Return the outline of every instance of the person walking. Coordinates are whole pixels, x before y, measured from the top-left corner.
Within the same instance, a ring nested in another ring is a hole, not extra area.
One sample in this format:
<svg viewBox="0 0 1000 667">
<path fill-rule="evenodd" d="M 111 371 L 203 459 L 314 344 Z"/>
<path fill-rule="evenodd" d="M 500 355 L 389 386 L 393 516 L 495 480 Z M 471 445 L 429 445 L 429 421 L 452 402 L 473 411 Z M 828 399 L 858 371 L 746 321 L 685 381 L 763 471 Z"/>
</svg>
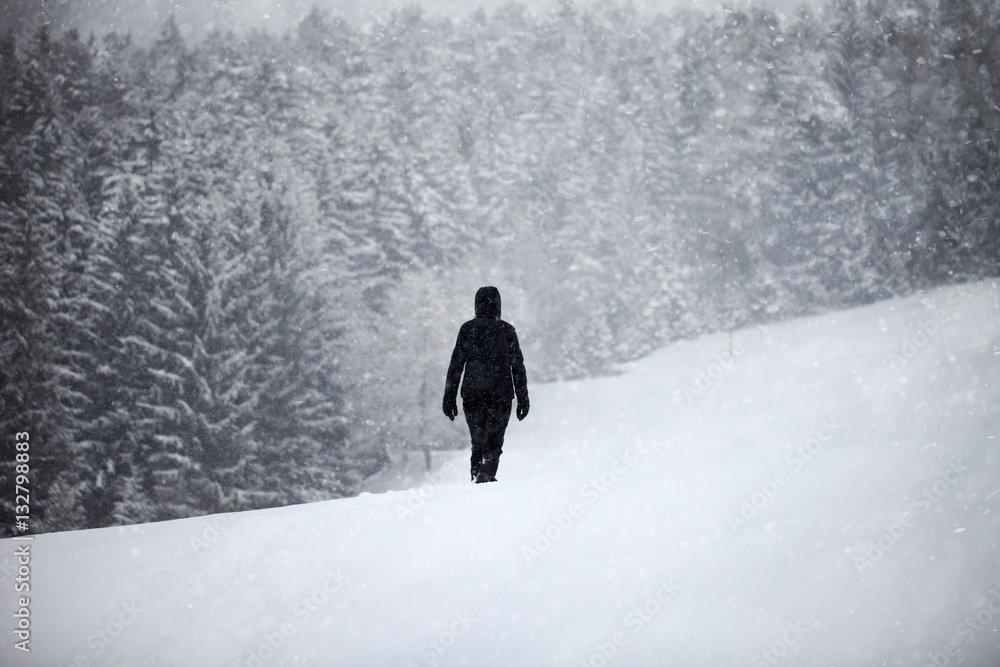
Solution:
<svg viewBox="0 0 1000 667">
<path fill-rule="evenodd" d="M 505 433 L 510 417 L 512 399 L 517 398 L 516 417 L 521 421 L 527 416 L 529 409 L 526 373 L 522 354 L 514 327 L 501 319 L 501 296 L 496 286 L 480 287 L 475 296 L 475 318 L 464 323 L 460 328 L 447 373 L 443 403 L 444 414 L 453 421 L 458 414 L 457 397 L 460 385 L 464 413 L 470 432 L 472 448 L 470 473 L 473 481 L 478 483 L 495 481 Z"/>
</svg>

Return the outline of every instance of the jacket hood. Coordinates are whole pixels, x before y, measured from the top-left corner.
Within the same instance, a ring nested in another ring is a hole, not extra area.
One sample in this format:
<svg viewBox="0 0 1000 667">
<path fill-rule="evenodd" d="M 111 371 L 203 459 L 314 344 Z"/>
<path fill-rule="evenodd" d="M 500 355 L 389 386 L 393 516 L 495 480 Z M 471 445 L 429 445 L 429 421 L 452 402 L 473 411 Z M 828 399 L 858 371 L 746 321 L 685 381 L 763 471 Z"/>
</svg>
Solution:
<svg viewBox="0 0 1000 667">
<path fill-rule="evenodd" d="M 487 318 L 500 319 L 501 313 L 501 299 L 499 291 L 496 287 L 490 286 L 483 286 L 477 292 L 475 298 L 475 313 L 477 318 Z"/>
</svg>

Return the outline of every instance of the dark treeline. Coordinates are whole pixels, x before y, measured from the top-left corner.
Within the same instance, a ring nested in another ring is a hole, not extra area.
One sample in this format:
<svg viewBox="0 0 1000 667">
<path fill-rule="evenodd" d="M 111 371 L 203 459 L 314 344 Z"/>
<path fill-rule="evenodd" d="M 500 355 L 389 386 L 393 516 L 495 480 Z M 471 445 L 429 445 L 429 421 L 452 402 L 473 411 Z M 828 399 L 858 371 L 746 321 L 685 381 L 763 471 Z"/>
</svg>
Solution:
<svg viewBox="0 0 1000 667">
<path fill-rule="evenodd" d="M 890 297 L 935 285 L 997 275 L 1000 255 L 1000 10 L 995 0 L 930 1 L 836 2 L 821 14 L 781 19 L 763 9 L 653 16 L 601 3 L 536 17 L 517 5 L 454 22 L 403 9 L 364 29 L 314 10 L 291 35 L 217 34 L 188 45 L 171 22 L 155 43 L 141 48 L 118 34 L 88 41 L 73 33 L 4 39 L 0 51 L 0 428 L 3 438 L 2 531 L 14 527 L 14 433 L 29 432 L 33 532 L 132 523 L 344 496 L 407 449 L 433 446 L 455 436 L 438 412 L 445 366 L 457 323 L 471 315 L 472 293 L 486 277 L 512 297 L 532 381 L 599 374 L 675 339 Z"/>
</svg>

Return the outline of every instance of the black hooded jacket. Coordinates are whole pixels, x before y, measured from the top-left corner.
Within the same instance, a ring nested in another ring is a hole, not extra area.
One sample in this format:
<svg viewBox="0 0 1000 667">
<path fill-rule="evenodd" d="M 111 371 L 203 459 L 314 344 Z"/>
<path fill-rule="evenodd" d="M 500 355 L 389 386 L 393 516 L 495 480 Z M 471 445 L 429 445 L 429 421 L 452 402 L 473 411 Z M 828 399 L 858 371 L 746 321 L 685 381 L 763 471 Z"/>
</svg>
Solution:
<svg viewBox="0 0 1000 667">
<path fill-rule="evenodd" d="M 512 400 L 516 396 L 519 405 L 527 405 L 528 398 L 526 374 L 522 354 L 514 327 L 500 318 L 501 310 L 500 292 L 494 287 L 483 287 L 478 290 L 475 299 L 475 318 L 464 323 L 460 329 L 447 374 L 445 388 L 445 404 L 455 402 L 460 380 L 462 400 L 467 403 L 489 403 Z"/>
</svg>

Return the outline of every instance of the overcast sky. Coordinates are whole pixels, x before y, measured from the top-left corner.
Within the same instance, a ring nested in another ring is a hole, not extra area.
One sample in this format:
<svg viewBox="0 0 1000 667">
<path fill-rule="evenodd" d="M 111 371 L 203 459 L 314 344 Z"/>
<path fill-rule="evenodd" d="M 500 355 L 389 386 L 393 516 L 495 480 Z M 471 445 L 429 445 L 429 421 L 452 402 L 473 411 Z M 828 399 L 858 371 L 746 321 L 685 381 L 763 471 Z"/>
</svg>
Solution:
<svg viewBox="0 0 1000 667">
<path fill-rule="evenodd" d="M 5 33 L 9 28 L 27 35 L 39 22 L 51 22 L 57 29 L 69 26 L 78 28 L 85 37 L 92 32 L 99 36 L 111 31 L 129 30 L 137 41 L 145 41 L 149 36 L 157 34 L 167 17 L 173 14 L 183 34 L 196 39 L 214 28 L 227 29 L 262 28 L 274 32 L 283 32 L 308 13 L 314 5 L 333 11 L 338 10 L 354 20 L 371 21 L 379 11 L 413 3 L 394 0 L 0 0 L 0 27 Z M 478 6 L 490 12 L 510 0 L 477 0 L 473 2 L 456 2 L 452 0 L 423 0 L 420 4 L 432 11 L 453 15 L 466 15 Z M 679 5 L 706 10 L 722 5 L 719 0 L 632 0 L 637 8 L 649 10 L 666 10 Z M 756 4 L 762 4 L 787 13 L 807 0 L 756 0 Z M 558 4 L 558 0 L 520 0 L 523 4 L 537 11 L 550 8 Z M 748 0 L 730 0 L 732 4 L 748 4 Z"/>
</svg>

